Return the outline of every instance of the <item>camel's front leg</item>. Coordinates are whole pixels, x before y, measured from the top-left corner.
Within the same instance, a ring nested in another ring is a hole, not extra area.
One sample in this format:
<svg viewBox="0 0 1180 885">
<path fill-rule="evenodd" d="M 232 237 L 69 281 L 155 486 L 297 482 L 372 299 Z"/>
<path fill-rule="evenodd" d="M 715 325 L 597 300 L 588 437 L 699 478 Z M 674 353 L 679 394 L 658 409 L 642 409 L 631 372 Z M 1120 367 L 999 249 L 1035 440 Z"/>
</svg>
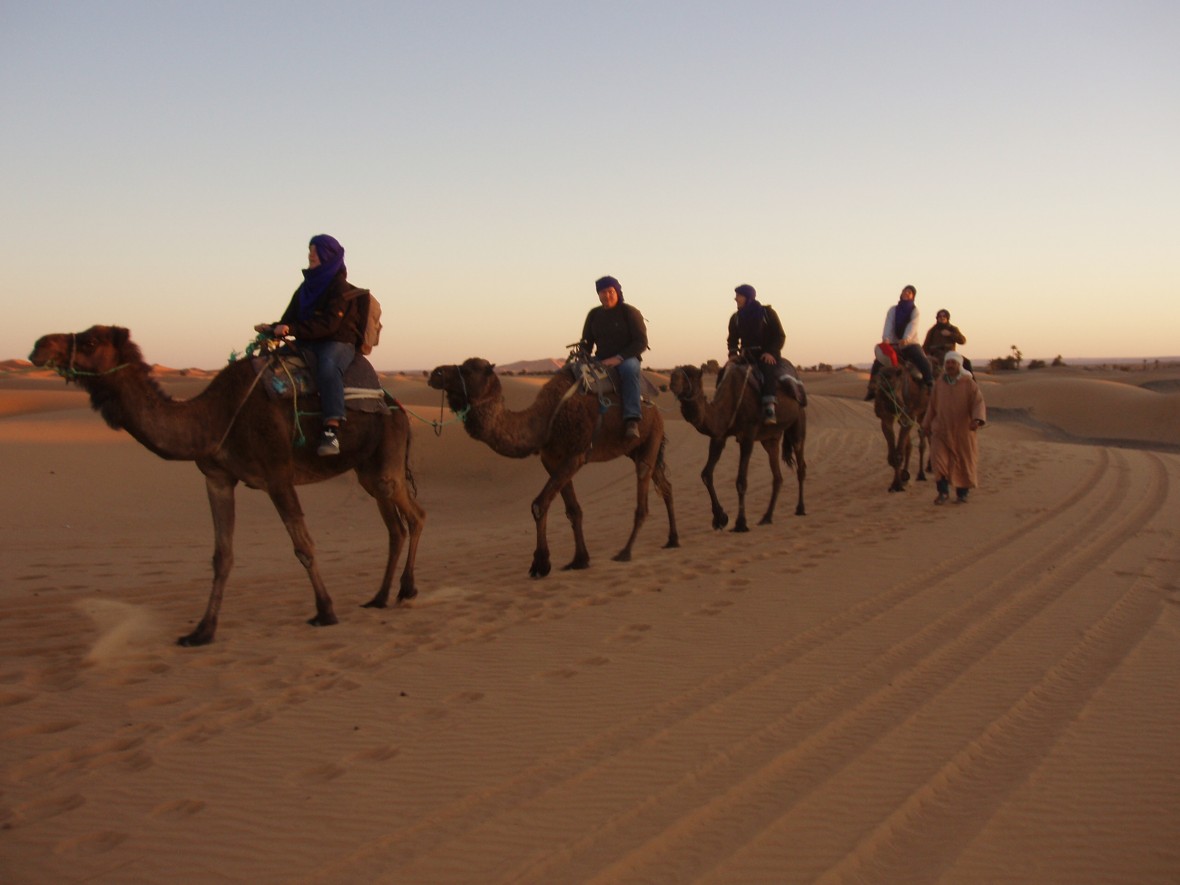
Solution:
<svg viewBox="0 0 1180 885">
<path fill-rule="evenodd" d="M 565 566 L 563 570 L 581 570 L 589 567 L 590 560 L 583 532 L 583 512 L 577 499 L 572 480 L 562 486 L 561 493 L 566 509 L 566 515 L 571 524 L 574 536 L 575 548 L 574 558 Z"/>
<path fill-rule="evenodd" d="M 560 491 L 564 496 L 564 488 L 572 479 L 573 475 L 581 465 L 581 459 L 574 459 L 558 464 L 546 460 L 542 456 L 542 462 L 549 474 L 549 479 L 530 507 L 536 526 L 536 546 L 529 573 L 530 577 L 538 578 L 547 576 L 551 570 L 550 552 L 547 540 L 547 515 L 553 500 Z M 575 544 L 579 544 L 581 530 L 580 507 L 579 516 L 574 524 Z M 584 540 L 580 544 L 581 554 L 588 560 L 588 555 L 585 551 Z M 579 555 L 576 550 L 575 561 Z M 567 508 L 570 501 L 566 498 Z"/>
<path fill-rule="evenodd" d="M 307 622 L 313 626 L 326 626 L 338 623 L 331 600 L 317 567 L 314 556 L 314 546 L 307 528 L 297 495 L 292 484 L 269 488 L 269 494 L 293 542 L 295 554 L 305 568 L 312 584 L 316 603 L 316 615 Z"/>
<path fill-rule="evenodd" d="M 928 448 L 926 435 L 922 430 L 920 426 L 915 426 L 914 432 L 917 434 L 919 443 L 919 463 L 917 481 L 926 481 L 927 453 Z"/>
<path fill-rule="evenodd" d="M 732 532 L 742 533 L 749 531 L 745 510 L 745 498 L 748 485 L 748 470 L 753 444 L 752 439 L 739 439 L 739 463 L 736 481 L 736 488 L 738 496 L 738 516 Z"/>
<path fill-rule="evenodd" d="M 764 440 L 762 444 L 769 457 L 769 463 L 772 475 L 772 490 L 767 509 L 760 521 L 759 525 L 767 525 L 772 524 L 773 516 L 783 480 L 782 470 L 779 461 L 779 437 L 774 439 Z"/>
<path fill-rule="evenodd" d="M 705 485 L 710 498 L 713 518 L 712 525 L 714 529 L 723 529 L 728 523 L 728 516 L 721 504 L 715 490 L 714 479 L 714 471 L 726 444 L 726 438 L 710 438 L 707 462 L 701 473 L 701 479 Z"/>
<path fill-rule="evenodd" d="M 652 478 L 657 490 L 664 502 L 669 524 L 669 533 L 667 541 L 664 545 L 665 549 L 679 547 L 678 534 L 674 512 L 672 488 L 662 458 L 657 460 L 652 474 Z"/>
<path fill-rule="evenodd" d="M 894 435 L 893 418 L 881 418 L 881 428 L 887 444 L 887 462 L 894 472 L 893 480 L 888 491 L 893 492 L 901 491 L 903 487 L 901 480 L 900 463 L 900 449 Z"/>
<path fill-rule="evenodd" d="M 177 639 L 180 646 L 198 646 L 212 642 L 216 633 L 223 594 L 233 563 L 233 538 L 235 523 L 235 510 L 234 491 L 237 481 L 227 475 L 206 475 L 207 494 L 213 520 L 215 536 L 215 549 L 213 557 L 213 583 L 205 614 L 196 628 L 190 633 Z"/>
</svg>

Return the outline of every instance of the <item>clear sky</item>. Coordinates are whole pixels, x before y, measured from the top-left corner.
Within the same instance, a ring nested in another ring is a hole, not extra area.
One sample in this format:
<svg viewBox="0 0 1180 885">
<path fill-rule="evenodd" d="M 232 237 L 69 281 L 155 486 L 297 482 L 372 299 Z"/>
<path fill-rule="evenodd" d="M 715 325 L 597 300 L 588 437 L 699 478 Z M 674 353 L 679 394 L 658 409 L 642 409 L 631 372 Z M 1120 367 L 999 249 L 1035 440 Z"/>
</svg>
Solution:
<svg viewBox="0 0 1180 885">
<path fill-rule="evenodd" d="M 0 238 L 0 358 L 25 357 L 39 335 L 105 323 L 129 326 L 150 363 L 215 368 L 251 340 L 253 323 L 277 319 L 300 278 L 309 237 L 323 231 L 342 241 L 351 280 L 382 299 L 386 329 L 373 361 L 380 369 L 420 369 L 477 355 L 499 362 L 563 355 L 596 300 L 593 279 L 611 273 L 648 320 L 654 368 L 723 357 L 734 286 L 748 281 L 783 317 L 789 357 L 798 364 L 868 362 L 887 310 L 907 282 L 916 285 L 924 329 L 944 306 L 969 339 L 964 352 L 977 359 L 1004 355 L 1016 344 L 1027 358 L 1177 355 L 1180 351 L 1180 9 L 1175 0 L 916 2 L 444 0 L 340 2 L 0 1 L 0 159 L 4 172 Z"/>
</svg>

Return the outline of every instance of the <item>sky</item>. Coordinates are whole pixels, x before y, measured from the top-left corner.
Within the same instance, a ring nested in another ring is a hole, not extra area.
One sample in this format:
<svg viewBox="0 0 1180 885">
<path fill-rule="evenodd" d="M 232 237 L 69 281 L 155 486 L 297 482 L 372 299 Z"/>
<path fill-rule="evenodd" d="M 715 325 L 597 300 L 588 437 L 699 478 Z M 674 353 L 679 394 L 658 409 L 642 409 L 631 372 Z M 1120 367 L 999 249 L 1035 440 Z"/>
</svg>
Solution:
<svg viewBox="0 0 1180 885">
<path fill-rule="evenodd" d="M 944 307 L 969 340 L 960 349 L 977 361 L 1020 350 L 1026 359 L 1180 355 L 1180 5 L 1173 0 L 914 2 L 444 0 L 337 2 L 0 0 L 0 160 L 4 173 L 0 236 L 0 358 L 26 358 L 38 336 L 103 323 L 128 327 L 149 362 L 215 369 L 252 340 L 254 323 L 277 320 L 301 277 L 310 236 L 328 232 L 344 245 L 350 281 L 373 291 L 383 305 L 384 332 L 372 359 L 378 369 L 426 369 L 478 355 L 499 363 L 564 355 L 597 300 L 592 282 L 610 273 L 648 322 L 651 368 L 723 359 L 734 286 L 749 282 L 784 321 L 787 357 L 798 365 L 866 363 L 903 285 L 916 285 L 923 330 Z"/>
</svg>

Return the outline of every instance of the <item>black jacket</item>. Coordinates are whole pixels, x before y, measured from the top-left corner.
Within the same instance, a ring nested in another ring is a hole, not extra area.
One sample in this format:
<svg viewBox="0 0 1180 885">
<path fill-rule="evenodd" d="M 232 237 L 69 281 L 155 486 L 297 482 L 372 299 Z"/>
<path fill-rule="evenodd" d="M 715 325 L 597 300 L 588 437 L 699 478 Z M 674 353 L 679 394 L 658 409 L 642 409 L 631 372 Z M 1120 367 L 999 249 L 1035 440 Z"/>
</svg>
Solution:
<svg viewBox="0 0 1180 885">
<path fill-rule="evenodd" d="M 625 359 L 632 357 L 641 358 L 641 354 L 648 349 L 648 343 L 645 322 L 639 310 L 621 301 L 613 308 L 606 308 L 601 305 L 590 310 L 586 318 L 581 338 L 581 345 L 588 355 L 593 348 L 595 357 L 602 359 L 619 356 Z"/>
<path fill-rule="evenodd" d="M 336 276 L 315 304 L 312 315 L 304 321 L 295 320 L 298 310 L 297 289 L 284 313 L 281 322 L 289 326 L 292 334 L 297 340 L 326 340 L 343 342 L 359 347 L 363 332 L 361 328 L 361 300 L 354 295 L 358 288 L 347 282 L 342 272 Z"/>
<path fill-rule="evenodd" d="M 734 357 L 740 354 L 748 356 L 759 356 L 766 353 L 773 355 L 777 361 L 782 361 L 781 351 L 785 344 L 785 333 L 777 313 L 768 305 L 761 305 L 763 309 L 763 317 L 752 321 L 743 316 L 741 311 L 736 311 L 730 319 L 727 342 L 729 356 Z"/>
</svg>

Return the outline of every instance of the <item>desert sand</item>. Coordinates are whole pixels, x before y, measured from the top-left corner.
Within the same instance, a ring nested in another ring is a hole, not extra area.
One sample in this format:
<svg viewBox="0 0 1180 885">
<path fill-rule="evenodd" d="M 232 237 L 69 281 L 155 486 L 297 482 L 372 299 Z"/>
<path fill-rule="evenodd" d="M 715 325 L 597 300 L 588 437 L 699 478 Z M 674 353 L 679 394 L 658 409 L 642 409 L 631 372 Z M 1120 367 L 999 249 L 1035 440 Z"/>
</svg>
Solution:
<svg viewBox="0 0 1180 885">
<path fill-rule="evenodd" d="M 682 547 L 662 550 L 667 526 L 656 495 L 630 564 L 611 561 L 628 534 L 634 487 L 629 461 L 589 466 L 577 476 L 592 568 L 528 579 L 534 528 L 528 505 L 545 480 L 538 460 L 505 460 L 468 437 L 419 375 L 389 377 L 388 386 L 416 417 L 412 463 L 427 516 L 414 603 L 381 611 L 361 608 L 380 580 L 386 537 L 375 507 L 351 477 L 300 490 L 340 624 L 313 629 L 313 593 L 267 498 L 239 490 L 235 564 L 215 644 L 188 650 L 173 643 L 199 620 L 209 590 L 212 531 L 202 478 L 193 464 L 163 461 L 99 420 L 82 393 L 53 376 L 14 368 L 0 375 L 0 883 L 809 883 L 1180 883 L 1180 371 L 1107 372 L 1068 368 L 979 376 L 993 419 L 981 433 L 981 485 L 967 506 L 934 507 L 931 481 L 891 495 L 883 442 L 858 372 L 810 375 L 807 516 L 796 517 L 790 471 L 774 523 L 743 534 L 713 530 L 700 474 L 707 441 L 681 419 L 672 395 L 661 394 Z M 769 472 L 759 449 L 752 464 L 749 512 L 755 522 L 768 500 Z M 555 508 L 549 531 L 556 565 L 573 555 L 568 525 Z M 733 517 L 736 451 L 731 444 L 718 471 L 718 488 Z M 207 382 L 197 374 L 160 373 L 173 396 L 190 397 Z M 539 381 L 505 378 L 511 406 L 529 403 Z"/>
</svg>

